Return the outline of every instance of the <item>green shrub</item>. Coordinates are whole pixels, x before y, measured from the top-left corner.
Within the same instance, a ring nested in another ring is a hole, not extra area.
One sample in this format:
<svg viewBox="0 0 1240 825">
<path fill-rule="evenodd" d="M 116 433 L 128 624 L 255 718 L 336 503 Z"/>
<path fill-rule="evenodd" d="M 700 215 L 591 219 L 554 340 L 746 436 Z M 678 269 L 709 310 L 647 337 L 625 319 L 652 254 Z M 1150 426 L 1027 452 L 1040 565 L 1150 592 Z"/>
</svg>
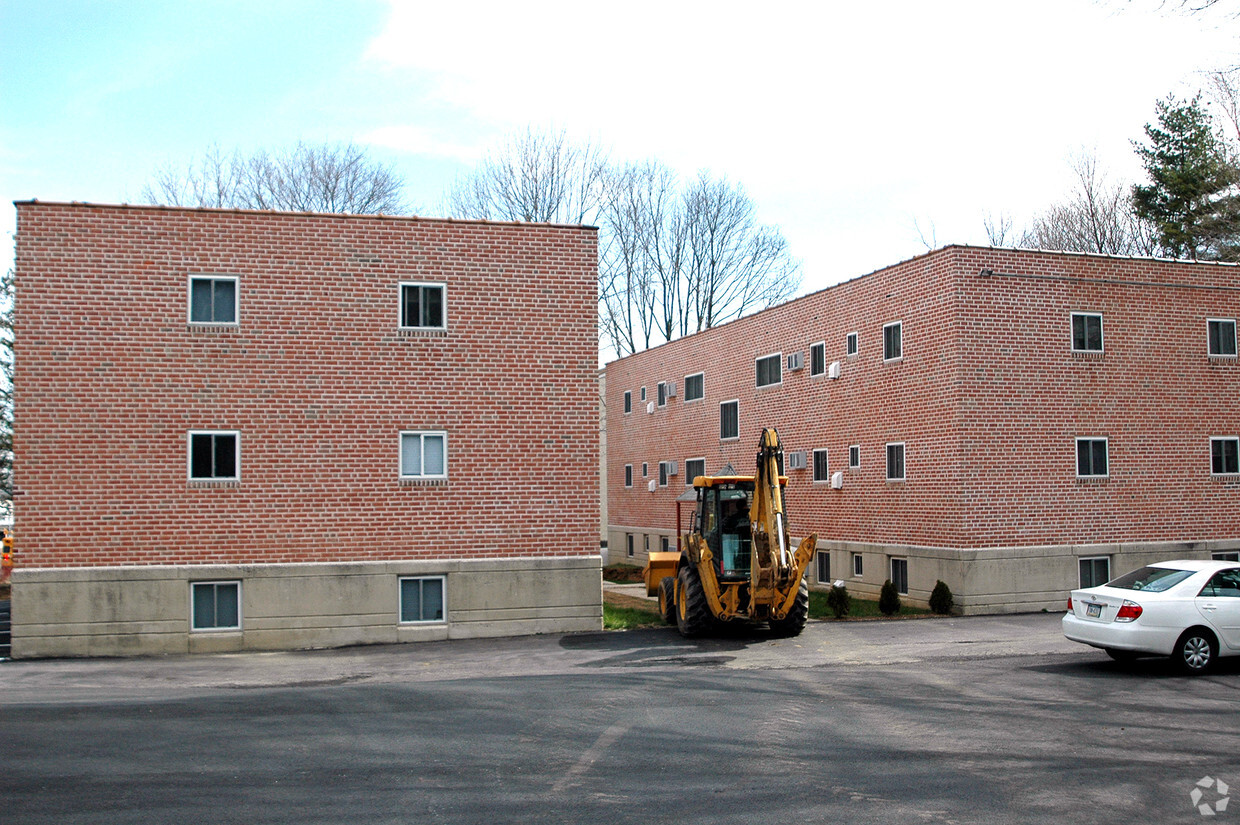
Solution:
<svg viewBox="0 0 1240 825">
<path fill-rule="evenodd" d="M 842 618 L 850 613 L 851 605 L 851 598 L 846 588 L 842 583 L 832 586 L 827 595 L 827 605 L 834 615 L 836 619 Z"/>
<path fill-rule="evenodd" d="M 937 580 L 929 599 L 929 605 L 932 611 L 937 614 L 944 615 L 950 614 L 954 605 L 953 596 L 949 587 L 943 581 Z"/>
<path fill-rule="evenodd" d="M 880 611 L 886 616 L 891 616 L 899 612 L 901 607 L 900 599 L 897 591 L 891 580 L 886 580 L 880 591 L 879 604 Z"/>
</svg>

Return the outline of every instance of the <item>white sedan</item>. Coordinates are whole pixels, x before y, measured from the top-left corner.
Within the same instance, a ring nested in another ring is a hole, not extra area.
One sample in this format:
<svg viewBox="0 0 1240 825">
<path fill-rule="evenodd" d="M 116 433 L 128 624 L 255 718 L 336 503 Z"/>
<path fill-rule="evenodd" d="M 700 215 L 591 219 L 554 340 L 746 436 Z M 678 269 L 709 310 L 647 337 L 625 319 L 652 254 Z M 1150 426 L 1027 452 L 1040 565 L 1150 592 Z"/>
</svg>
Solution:
<svg viewBox="0 0 1240 825">
<path fill-rule="evenodd" d="M 1066 638 L 1103 649 L 1113 658 L 1123 660 L 1146 654 L 1169 656 L 1183 671 L 1196 675 L 1208 671 L 1220 656 L 1240 655 L 1240 563 L 1228 561 L 1175 560 L 1148 565 L 1098 587 L 1072 591 L 1062 625 Z"/>
</svg>

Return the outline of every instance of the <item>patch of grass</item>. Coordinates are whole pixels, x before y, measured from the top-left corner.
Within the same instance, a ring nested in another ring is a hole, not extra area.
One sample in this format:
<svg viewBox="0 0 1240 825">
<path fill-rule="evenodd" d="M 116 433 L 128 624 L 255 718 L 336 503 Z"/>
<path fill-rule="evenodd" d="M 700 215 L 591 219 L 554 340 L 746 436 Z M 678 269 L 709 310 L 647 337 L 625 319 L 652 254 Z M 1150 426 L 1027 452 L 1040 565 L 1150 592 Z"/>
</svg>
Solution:
<svg viewBox="0 0 1240 825">
<path fill-rule="evenodd" d="M 642 628 L 663 626 L 663 620 L 656 611 L 633 607 L 623 607 L 611 604 L 605 601 L 603 605 L 603 624 L 605 630 L 628 630 Z"/>
<path fill-rule="evenodd" d="M 603 567 L 603 577 L 605 581 L 616 583 L 628 583 L 643 582 L 642 574 L 643 568 L 638 566 L 626 564 L 614 564 Z"/>
<path fill-rule="evenodd" d="M 848 616 L 842 620 L 857 619 L 885 618 L 878 608 L 878 601 L 865 599 L 851 593 L 851 606 Z M 827 591 L 812 590 L 810 594 L 810 605 L 809 614 L 811 618 L 835 621 L 835 616 L 827 604 Z M 890 618 L 932 615 L 931 611 L 924 608 L 902 604 L 900 611 Z"/>
</svg>

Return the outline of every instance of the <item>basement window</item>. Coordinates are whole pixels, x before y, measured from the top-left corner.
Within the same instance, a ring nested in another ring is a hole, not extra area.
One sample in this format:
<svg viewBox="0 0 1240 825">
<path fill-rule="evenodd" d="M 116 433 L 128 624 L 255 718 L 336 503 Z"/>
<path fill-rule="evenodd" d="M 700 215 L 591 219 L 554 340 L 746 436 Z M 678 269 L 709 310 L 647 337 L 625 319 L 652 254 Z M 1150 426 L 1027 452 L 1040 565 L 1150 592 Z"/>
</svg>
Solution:
<svg viewBox="0 0 1240 825">
<path fill-rule="evenodd" d="M 240 599 L 240 581 L 218 581 L 216 582 L 191 582 L 191 630 L 196 631 L 225 630 L 239 630 L 241 626 Z"/>
<path fill-rule="evenodd" d="M 436 622 L 442 622 L 445 618 L 444 597 L 445 581 L 443 576 L 400 578 L 400 624 Z"/>
</svg>

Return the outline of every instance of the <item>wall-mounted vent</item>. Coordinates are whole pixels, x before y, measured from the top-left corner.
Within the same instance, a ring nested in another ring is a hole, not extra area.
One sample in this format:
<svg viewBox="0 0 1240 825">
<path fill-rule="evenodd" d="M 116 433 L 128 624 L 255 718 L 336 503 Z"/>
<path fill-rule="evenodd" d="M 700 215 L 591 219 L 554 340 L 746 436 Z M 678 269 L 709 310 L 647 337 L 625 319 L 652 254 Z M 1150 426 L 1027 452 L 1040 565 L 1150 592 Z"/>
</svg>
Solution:
<svg viewBox="0 0 1240 825">
<path fill-rule="evenodd" d="M 667 385 L 667 396 L 670 398 L 675 398 L 677 395 L 676 383 L 670 381 Z"/>
<path fill-rule="evenodd" d="M 834 489 L 841 489 L 843 486 L 843 472 L 839 471 L 833 473 L 830 480 L 831 487 Z"/>
<path fill-rule="evenodd" d="M 657 479 L 650 479 L 648 482 L 648 491 L 652 493 L 656 491 L 657 487 Z"/>
<path fill-rule="evenodd" d="M 804 365 L 804 354 L 801 352 L 795 352 L 787 354 L 787 368 L 789 372 L 803 369 Z"/>
<path fill-rule="evenodd" d="M 647 414 L 653 414 L 655 407 L 655 402 L 650 400 L 647 404 Z"/>
<path fill-rule="evenodd" d="M 806 469 L 807 455 L 806 451 L 794 451 L 786 454 L 787 460 L 787 465 L 789 469 L 798 469 L 802 470 Z"/>
<path fill-rule="evenodd" d="M 830 379 L 838 379 L 841 375 L 841 362 L 835 361 L 829 365 L 828 375 Z"/>
<path fill-rule="evenodd" d="M 673 476 L 678 474 L 678 462 L 674 461 L 666 462 L 667 466 L 667 475 Z"/>
</svg>

